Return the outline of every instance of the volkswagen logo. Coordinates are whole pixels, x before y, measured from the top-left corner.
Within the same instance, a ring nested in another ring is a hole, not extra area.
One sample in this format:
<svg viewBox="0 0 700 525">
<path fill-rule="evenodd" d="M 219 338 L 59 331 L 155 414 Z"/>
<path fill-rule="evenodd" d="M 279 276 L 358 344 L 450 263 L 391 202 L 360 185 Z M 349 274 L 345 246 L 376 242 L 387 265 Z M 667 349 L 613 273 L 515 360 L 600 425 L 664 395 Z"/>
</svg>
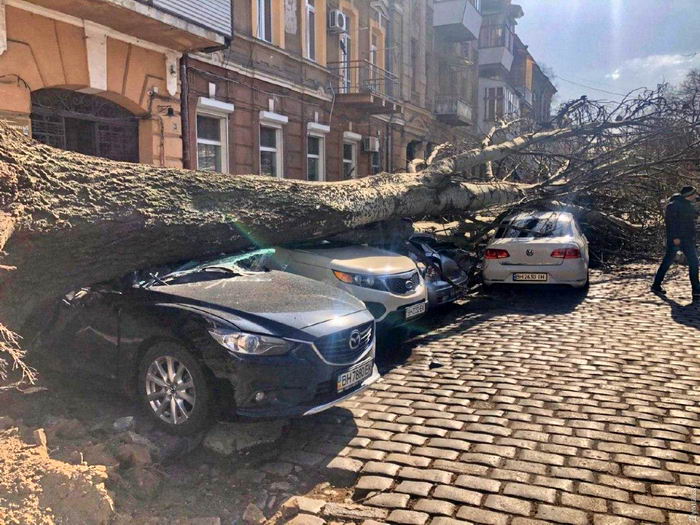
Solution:
<svg viewBox="0 0 700 525">
<path fill-rule="evenodd" d="M 409 291 L 413 290 L 415 286 L 415 285 L 412 280 L 407 280 L 405 284 L 406 290 Z"/>
<path fill-rule="evenodd" d="M 360 330 L 353 330 L 353 331 L 350 336 L 348 341 L 349 347 L 352 350 L 357 350 L 359 347 L 361 343 L 361 335 L 359 331 Z"/>
<path fill-rule="evenodd" d="M 532 256 L 534 255 L 534 251 L 531 249 L 527 249 L 526 251 L 526 255 L 528 256 Z"/>
</svg>

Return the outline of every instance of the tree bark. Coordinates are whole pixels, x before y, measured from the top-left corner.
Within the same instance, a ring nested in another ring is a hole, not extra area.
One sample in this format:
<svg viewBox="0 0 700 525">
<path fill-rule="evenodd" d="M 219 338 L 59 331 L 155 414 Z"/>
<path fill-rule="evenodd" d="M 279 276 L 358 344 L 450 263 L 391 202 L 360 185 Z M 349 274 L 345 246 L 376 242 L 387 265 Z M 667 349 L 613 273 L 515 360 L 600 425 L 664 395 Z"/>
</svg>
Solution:
<svg viewBox="0 0 700 525">
<path fill-rule="evenodd" d="M 123 275 L 131 270 L 179 260 L 238 250 L 250 246 L 266 246 L 334 235 L 377 222 L 404 217 L 414 217 L 503 205 L 523 198 L 525 187 L 509 184 L 482 185 L 454 182 L 440 173 L 390 174 L 336 183 L 320 183 L 180 170 L 116 162 L 59 150 L 27 140 L 5 128 L 0 133 L 0 248 L 6 252 L 0 263 L 15 270 L 0 271 L 0 321 L 13 330 L 20 330 L 25 319 L 43 299 L 56 297 L 78 287 Z"/>
</svg>

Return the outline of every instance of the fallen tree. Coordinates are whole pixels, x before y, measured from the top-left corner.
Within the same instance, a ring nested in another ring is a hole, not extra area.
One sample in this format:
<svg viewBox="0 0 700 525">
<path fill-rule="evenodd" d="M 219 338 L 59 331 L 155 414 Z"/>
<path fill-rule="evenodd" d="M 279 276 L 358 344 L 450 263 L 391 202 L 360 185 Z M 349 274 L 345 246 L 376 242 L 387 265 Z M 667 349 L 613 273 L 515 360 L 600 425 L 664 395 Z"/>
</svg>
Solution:
<svg viewBox="0 0 700 525">
<path fill-rule="evenodd" d="M 341 234 L 370 225 L 406 217 L 464 216 L 486 208 L 533 205 L 556 201 L 569 205 L 577 191 L 624 179 L 642 168 L 665 166 L 680 162 L 694 141 L 682 150 L 654 151 L 655 159 L 641 158 L 639 152 L 657 137 L 660 121 L 671 118 L 672 109 L 660 95 L 651 92 L 609 112 L 584 101 L 567 107 L 544 130 L 522 129 L 520 134 L 482 143 L 476 147 L 464 149 L 446 147 L 419 172 L 388 174 L 337 183 L 321 183 L 188 171 L 109 161 L 55 149 L 29 140 L 6 127 L 0 127 L 0 250 L 4 250 L 0 271 L 0 353 L 20 363 L 21 352 L 15 334 L 38 305 L 78 287 L 120 276 L 131 270 L 184 259 L 239 250 L 249 246 L 266 246 Z M 500 168 L 490 170 L 488 182 L 476 183 L 468 179 L 473 168 L 505 162 L 516 157 L 519 166 L 525 157 L 539 164 L 539 177 L 527 185 L 499 181 Z M 629 222 L 619 216 L 613 221 L 618 228 Z M 608 216 L 601 212 L 596 218 L 604 222 Z M 506 123 L 498 129 L 511 129 Z"/>
</svg>

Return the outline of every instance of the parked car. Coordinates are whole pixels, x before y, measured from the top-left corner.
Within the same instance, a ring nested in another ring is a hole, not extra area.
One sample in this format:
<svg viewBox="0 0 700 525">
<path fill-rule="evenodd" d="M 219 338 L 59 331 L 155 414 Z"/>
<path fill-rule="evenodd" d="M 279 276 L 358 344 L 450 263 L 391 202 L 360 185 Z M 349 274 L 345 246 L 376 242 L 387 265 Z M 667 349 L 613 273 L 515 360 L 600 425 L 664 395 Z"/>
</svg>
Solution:
<svg viewBox="0 0 700 525">
<path fill-rule="evenodd" d="M 363 301 L 378 323 L 378 328 L 387 329 L 401 326 L 417 319 L 425 314 L 427 309 L 427 290 L 423 279 L 415 263 L 408 257 L 385 250 L 362 245 L 324 242 L 299 246 L 292 249 L 276 248 L 275 263 L 280 269 L 327 283 L 346 291 Z"/>
<path fill-rule="evenodd" d="M 474 263 L 467 253 L 455 247 L 443 245 L 434 236 L 427 234 L 417 234 L 410 237 L 407 241 L 391 247 L 392 251 L 408 256 L 415 262 L 421 272 L 427 287 L 429 308 L 433 308 L 451 303 L 466 293 L 470 283 L 469 275 Z"/>
<path fill-rule="evenodd" d="M 589 258 L 588 242 L 571 214 L 567 212 L 548 212 L 523 212 L 504 220 L 498 228 L 494 238 L 487 246 L 484 254 L 483 281 L 485 285 L 508 283 L 566 284 L 580 289 L 588 284 Z"/>
<path fill-rule="evenodd" d="M 304 277 L 259 267 L 259 252 L 136 272 L 118 282 L 102 284 L 70 293 L 36 317 L 45 328 L 39 332 L 41 347 L 68 373 L 82 373 L 137 395 L 150 417 L 171 434 L 191 434 L 204 428 L 216 408 L 247 417 L 284 417 L 318 413 L 371 385 L 379 376 L 375 364 L 375 321 L 362 302 L 340 289 Z"/>
</svg>

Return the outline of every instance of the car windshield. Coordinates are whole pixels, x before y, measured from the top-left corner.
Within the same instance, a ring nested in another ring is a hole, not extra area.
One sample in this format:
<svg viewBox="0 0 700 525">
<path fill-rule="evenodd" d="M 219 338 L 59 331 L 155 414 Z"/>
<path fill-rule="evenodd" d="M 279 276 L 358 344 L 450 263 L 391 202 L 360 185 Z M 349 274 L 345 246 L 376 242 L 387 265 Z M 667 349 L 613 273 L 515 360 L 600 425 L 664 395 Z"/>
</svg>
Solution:
<svg viewBox="0 0 700 525">
<path fill-rule="evenodd" d="M 206 260 L 193 260 L 183 263 L 159 268 L 144 272 L 143 277 L 138 284 L 141 287 L 159 286 L 233 277 L 258 272 L 267 271 L 266 261 L 275 253 L 275 249 L 263 249 L 241 254 L 229 255 L 223 255 L 219 257 Z"/>
<path fill-rule="evenodd" d="M 541 237 L 555 237 L 572 235 L 571 222 L 556 214 L 552 214 L 545 216 L 541 216 L 519 217 L 504 223 L 500 226 L 496 234 L 496 238 L 518 238 Z"/>
</svg>

